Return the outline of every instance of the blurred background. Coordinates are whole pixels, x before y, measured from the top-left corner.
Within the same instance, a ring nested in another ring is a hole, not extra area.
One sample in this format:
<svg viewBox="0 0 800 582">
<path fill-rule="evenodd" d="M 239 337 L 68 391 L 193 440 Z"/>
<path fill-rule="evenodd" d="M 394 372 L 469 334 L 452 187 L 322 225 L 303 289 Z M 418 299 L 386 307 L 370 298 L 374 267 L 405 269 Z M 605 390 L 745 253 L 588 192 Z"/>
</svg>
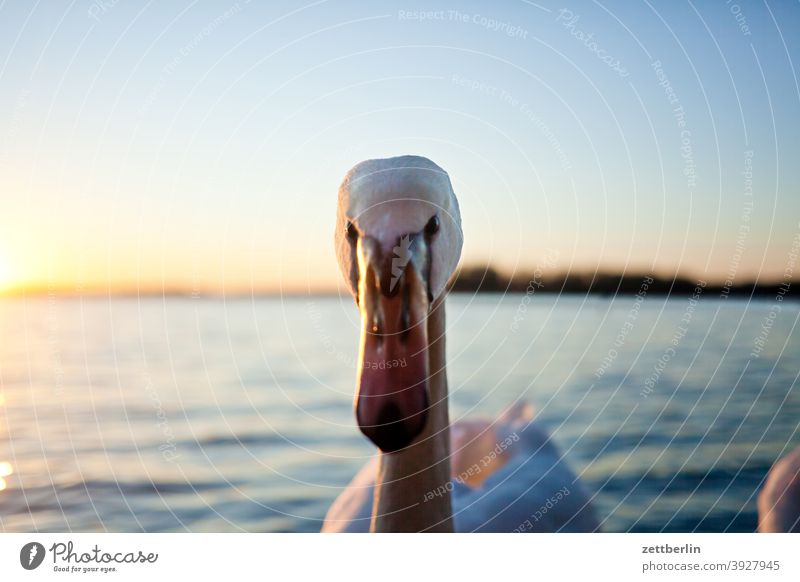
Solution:
<svg viewBox="0 0 800 582">
<path fill-rule="evenodd" d="M 357 430 L 351 409 L 357 364 L 358 312 L 339 278 L 332 242 L 338 185 L 346 170 L 363 159 L 411 153 L 430 157 L 449 172 L 462 209 L 465 238 L 462 273 L 448 302 L 448 351 L 452 417 L 496 414 L 519 397 L 531 401 L 591 493 L 603 528 L 610 531 L 754 531 L 756 495 L 772 463 L 800 442 L 800 333 L 795 270 L 800 249 L 800 87 L 798 80 L 800 4 L 785 2 L 479 2 L 177 2 L 168 4 L 91 1 L 2 4 L 0 13 L 0 531 L 318 531 L 327 507 L 374 451 Z"/>
</svg>

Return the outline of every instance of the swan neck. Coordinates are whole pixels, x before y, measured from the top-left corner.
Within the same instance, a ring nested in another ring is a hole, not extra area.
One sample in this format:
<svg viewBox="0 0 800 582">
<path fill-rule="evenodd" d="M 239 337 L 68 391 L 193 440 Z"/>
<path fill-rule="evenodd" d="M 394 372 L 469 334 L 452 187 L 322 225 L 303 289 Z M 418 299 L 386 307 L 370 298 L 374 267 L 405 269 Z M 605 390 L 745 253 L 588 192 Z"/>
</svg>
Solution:
<svg viewBox="0 0 800 582">
<path fill-rule="evenodd" d="M 453 532 L 451 494 L 447 485 L 450 479 L 450 447 L 445 345 L 445 303 L 443 295 L 434 304 L 428 319 L 430 408 L 428 421 L 421 435 L 407 448 L 395 453 L 384 453 L 380 455 L 371 530 L 377 532 Z"/>
</svg>

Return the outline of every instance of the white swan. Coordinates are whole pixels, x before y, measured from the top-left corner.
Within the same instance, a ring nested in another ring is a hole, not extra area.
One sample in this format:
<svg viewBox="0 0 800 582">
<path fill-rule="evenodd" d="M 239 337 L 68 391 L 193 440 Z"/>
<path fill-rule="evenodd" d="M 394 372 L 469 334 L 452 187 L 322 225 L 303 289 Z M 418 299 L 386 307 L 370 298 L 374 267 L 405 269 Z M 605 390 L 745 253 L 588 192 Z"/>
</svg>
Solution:
<svg viewBox="0 0 800 582">
<path fill-rule="evenodd" d="M 759 520 L 758 531 L 764 533 L 789 532 L 800 533 L 800 446 L 791 453 L 776 463 L 769 472 L 767 479 L 758 499 L 758 506 Z"/>
<path fill-rule="evenodd" d="M 460 210 L 447 173 L 428 159 L 414 156 L 364 161 L 349 171 L 340 188 L 336 240 L 339 264 L 360 309 L 362 325 L 356 416 L 361 431 L 380 449 L 379 455 L 358 474 L 329 510 L 322 531 L 427 532 L 477 531 L 593 531 L 598 528 L 588 496 L 525 404 L 514 405 L 495 421 L 467 421 L 449 425 L 445 355 L 445 287 L 459 260 L 462 244 Z"/>
</svg>

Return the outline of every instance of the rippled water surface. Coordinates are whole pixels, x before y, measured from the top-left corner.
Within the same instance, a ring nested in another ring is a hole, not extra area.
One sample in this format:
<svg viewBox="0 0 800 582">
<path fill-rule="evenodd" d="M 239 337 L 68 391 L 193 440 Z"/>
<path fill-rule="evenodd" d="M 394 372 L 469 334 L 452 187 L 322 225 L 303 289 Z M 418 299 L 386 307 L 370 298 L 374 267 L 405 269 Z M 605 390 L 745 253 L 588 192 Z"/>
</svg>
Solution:
<svg viewBox="0 0 800 582">
<path fill-rule="evenodd" d="M 0 527 L 4 531 L 317 531 L 331 501 L 373 452 L 355 427 L 351 406 L 356 369 L 357 312 L 349 298 L 204 300 L 172 299 L 7 299 L 0 301 Z M 532 402 L 590 491 L 604 529 L 612 531 L 752 531 L 756 525 L 755 496 L 773 460 L 800 442 L 800 419 L 798 306 L 784 303 L 774 318 L 772 301 L 726 301 L 704 296 L 693 312 L 687 300 L 648 297 L 637 311 L 634 297 L 588 299 L 538 296 L 526 307 L 519 296 L 452 296 L 448 301 L 448 345 L 452 416 L 493 415 L 521 397 Z M 753 353 L 758 336 L 765 340 L 757 358 Z"/>
</svg>

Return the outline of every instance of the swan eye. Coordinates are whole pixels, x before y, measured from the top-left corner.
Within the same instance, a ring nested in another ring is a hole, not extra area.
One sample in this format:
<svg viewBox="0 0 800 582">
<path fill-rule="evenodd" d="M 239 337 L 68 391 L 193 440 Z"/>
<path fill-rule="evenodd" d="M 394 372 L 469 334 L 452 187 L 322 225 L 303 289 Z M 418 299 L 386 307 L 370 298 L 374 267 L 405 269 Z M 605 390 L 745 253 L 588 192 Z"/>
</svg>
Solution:
<svg viewBox="0 0 800 582">
<path fill-rule="evenodd" d="M 352 222 L 348 221 L 346 230 L 347 238 L 353 242 L 357 241 L 359 237 L 358 231 Z"/>
<path fill-rule="evenodd" d="M 428 236 L 432 236 L 439 232 L 440 226 L 440 221 L 438 215 L 434 215 L 427 224 L 425 228 L 425 234 Z"/>
</svg>

